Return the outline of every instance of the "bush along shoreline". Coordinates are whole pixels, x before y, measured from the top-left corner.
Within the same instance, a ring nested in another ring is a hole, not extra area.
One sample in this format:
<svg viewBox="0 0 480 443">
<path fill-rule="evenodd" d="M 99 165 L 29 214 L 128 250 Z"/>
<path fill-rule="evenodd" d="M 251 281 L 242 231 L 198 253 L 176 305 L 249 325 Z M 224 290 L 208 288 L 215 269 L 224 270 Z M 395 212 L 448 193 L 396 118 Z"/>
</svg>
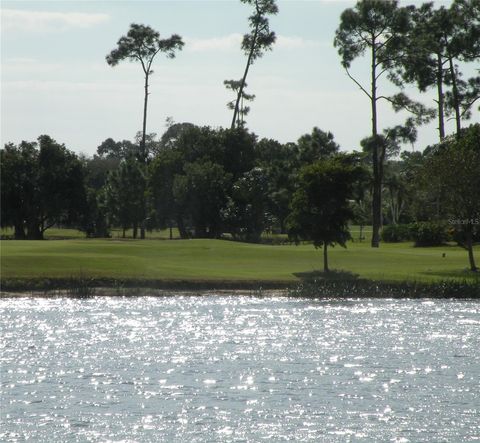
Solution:
<svg viewBox="0 0 480 443">
<path fill-rule="evenodd" d="M 411 281 L 395 282 L 377 281 L 362 279 L 350 281 L 346 280 L 315 280 L 301 283 L 296 287 L 288 291 L 289 295 L 296 297 L 330 297 L 347 298 L 351 297 L 378 298 L 431 298 L 480 299 L 480 278 L 476 281 L 461 281 L 447 280 L 435 282 L 421 282 Z"/>
<path fill-rule="evenodd" d="M 394 282 L 360 279 L 334 279 L 316 278 L 296 283 L 281 281 L 180 280 L 147 280 L 129 279 L 125 280 L 109 279 L 100 279 L 76 276 L 66 279 L 10 279 L 1 281 L 1 297 L 6 298 L 10 296 L 65 296 L 75 298 L 86 298 L 96 296 L 114 296 L 173 295 L 177 292 L 208 295 L 208 291 L 230 291 L 235 294 L 244 295 L 267 296 L 272 294 L 300 298 L 433 298 L 480 299 L 480 278 L 473 281 L 446 280 L 435 282 L 402 281 Z"/>
</svg>

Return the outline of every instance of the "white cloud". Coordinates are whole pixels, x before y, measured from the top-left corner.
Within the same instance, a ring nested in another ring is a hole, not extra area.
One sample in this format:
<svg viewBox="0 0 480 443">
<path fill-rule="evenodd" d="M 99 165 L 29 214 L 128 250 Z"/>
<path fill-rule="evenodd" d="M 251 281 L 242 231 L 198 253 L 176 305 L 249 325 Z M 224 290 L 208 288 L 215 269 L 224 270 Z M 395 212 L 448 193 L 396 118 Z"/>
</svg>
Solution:
<svg viewBox="0 0 480 443">
<path fill-rule="evenodd" d="M 220 37 L 198 39 L 200 38 L 185 38 L 186 48 L 187 49 L 193 52 L 216 51 L 226 51 L 233 49 L 237 49 L 240 47 L 242 39 L 242 35 L 238 33 L 235 33 Z"/>
<path fill-rule="evenodd" d="M 301 37 L 297 36 L 288 36 L 278 35 L 276 40 L 275 47 L 282 49 L 300 49 L 316 47 L 321 46 L 321 42 L 313 40 L 305 39 Z"/>
<path fill-rule="evenodd" d="M 136 83 L 115 82 L 117 83 L 106 82 L 102 83 L 93 81 L 89 82 L 64 81 L 60 80 L 47 81 L 29 80 L 23 80 L 21 81 L 8 81 L 3 83 L 2 88 L 4 93 L 24 93 L 28 92 L 57 94 L 60 93 L 80 93 L 87 92 L 106 93 L 110 92 L 123 93 L 131 92 L 135 93 L 140 89 Z"/>
<path fill-rule="evenodd" d="M 104 23 L 110 19 L 109 15 L 101 13 L 84 13 L 70 12 L 66 13 L 60 12 L 49 12 L 25 10 L 7 9 L 1 10 L 2 22 L 2 28 L 5 30 L 16 30 L 34 32 L 39 32 L 62 31 L 72 28 L 86 28 Z"/>
<path fill-rule="evenodd" d="M 187 49 L 193 52 L 216 51 L 221 51 L 240 50 L 241 43 L 243 38 L 242 34 L 237 33 L 233 33 L 225 36 L 210 38 L 185 38 L 186 48 Z M 278 35 L 273 49 L 296 49 L 309 48 L 321 46 L 321 42 L 313 40 L 309 40 L 298 36 L 288 36 Z"/>
</svg>

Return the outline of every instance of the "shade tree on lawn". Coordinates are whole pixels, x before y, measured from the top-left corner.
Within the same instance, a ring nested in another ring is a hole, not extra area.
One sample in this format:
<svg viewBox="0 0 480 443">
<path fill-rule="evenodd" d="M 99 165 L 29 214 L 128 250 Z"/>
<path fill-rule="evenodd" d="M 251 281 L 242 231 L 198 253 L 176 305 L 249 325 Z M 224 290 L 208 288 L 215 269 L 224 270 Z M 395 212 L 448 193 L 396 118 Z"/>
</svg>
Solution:
<svg viewBox="0 0 480 443">
<path fill-rule="evenodd" d="M 354 184 L 360 173 L 360 169 L 355 165 L 356 161 L 351 156 L 338 154 L 332 157 L 320 160 L 311 165 L 306 166 L 301 169 L 298 179 L 298 187 L 293 196 L 291 204 L 291 212 L 287 220 L 288 232 L 290 237 L 297 243 L 303 240 L 312 241 L 315 248 L 323 247 L 323 266 L 324 272 L 329 272 L 328 257 L 328 246 L 333 246 L 337 244 L 346 248 L 346 242 L 351 239 L 349 223 L 355 216 L 350 201 L 354 195 Z"/>
<path fill-rule="evenodd" d="M 460 137 L 447 137 L 444 142 L 434 147 L 430 152 L 425 162 L 422 172 L 426 186 L 438 193 L 442 212 L 442 218 L 448 220 L 449 224 L 461 233 L 462 245 L 467 249 L 470 271 L 477 271 L 473 248 L 473 241 L 474 235 L 479 233 L 480 229 L 480 124 L 477 123 L 461 131 Z"/>
</svg>

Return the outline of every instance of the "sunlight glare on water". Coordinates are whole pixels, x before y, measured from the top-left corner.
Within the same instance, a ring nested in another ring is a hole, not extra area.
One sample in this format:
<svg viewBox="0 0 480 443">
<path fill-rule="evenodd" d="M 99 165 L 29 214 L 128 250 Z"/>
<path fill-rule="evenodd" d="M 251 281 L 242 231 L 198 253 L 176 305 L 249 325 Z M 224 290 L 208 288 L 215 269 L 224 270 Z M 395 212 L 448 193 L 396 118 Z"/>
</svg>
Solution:
<svg viewBox="0 0 480 443">
<path fill-rule="evenodd" d="M 270 441 L 328 441 L 454 442 L 480 440 L 480 304 L 474 301 L 361 299 L 320 300 L 273 297 L 262 298 L 216 295 L 197 297 L 192 296 L 72 299 L 64 298 L 46 299 L 16 298 L 0 300 L 1 350 L 1 417 L 0 441 L 73 442 L 121 441 L 136 442 L 171 441 Z"/>
</svg>

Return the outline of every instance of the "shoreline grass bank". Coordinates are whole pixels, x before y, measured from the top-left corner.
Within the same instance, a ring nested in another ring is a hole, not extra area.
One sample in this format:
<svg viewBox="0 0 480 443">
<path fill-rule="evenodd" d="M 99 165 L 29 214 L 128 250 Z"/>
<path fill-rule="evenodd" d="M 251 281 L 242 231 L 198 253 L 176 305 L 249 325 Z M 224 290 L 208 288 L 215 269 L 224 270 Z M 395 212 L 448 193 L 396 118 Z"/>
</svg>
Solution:
<svg viewBox="0 0 480 443">
<path fill-rule="evenodd" d="M 331 268 L 336 270 L 326 275 L 318 271 L 322 264 L 321 252 L 308 245 L 265 245 L 206 239 L 165 241 L 102 239 L 72 239 L 74 240 L 24 241 L 1 241 L 1 287 L 4 292 L 64 290 L 81 293 L 83 288 L 107 287 L 119 290 L 141 288 L 176 290 L 252 290 L 283 289 L 295 294 L 307 294 L 308 290 L 340 296 L 370 295 L 399 296 L 426 294 L 433 297 L 438 292 L 441 297 L 460 296 L 462 291 L 477 297 L 480 290 L 480 274 L 466 270 L 467 253 L 459 247 L 447 245 L 441 247 L 415 248 L 412 243 L 385 244 L 380 248 L 370 248 L 367 243 L 350 242 L 347 248 L 330 248 L 329 259 Z"/>
<path fill-rule="evenodd" d="M 218 293 L 257 296 L 279 295 L 302 298 L 433 298 L 480 299 L 480 281 L 456 281 L 448 280 L 435 282 L 389 281 L 379 281 L 364 279 L 318 279 L 303 281 L 299 283 L 267 281 L 257 281 L 159 280 L 129 280 L 72 278 L 70 279 L 53 279 L 7 280 L 2 282 L 1 298 L 23 295 L 32 296 L 64 296 L 84 298 L 96 296 L 164 296 L 185 293 L 189 295 L 203 295 L 214 292 Z"/>
</svg>

